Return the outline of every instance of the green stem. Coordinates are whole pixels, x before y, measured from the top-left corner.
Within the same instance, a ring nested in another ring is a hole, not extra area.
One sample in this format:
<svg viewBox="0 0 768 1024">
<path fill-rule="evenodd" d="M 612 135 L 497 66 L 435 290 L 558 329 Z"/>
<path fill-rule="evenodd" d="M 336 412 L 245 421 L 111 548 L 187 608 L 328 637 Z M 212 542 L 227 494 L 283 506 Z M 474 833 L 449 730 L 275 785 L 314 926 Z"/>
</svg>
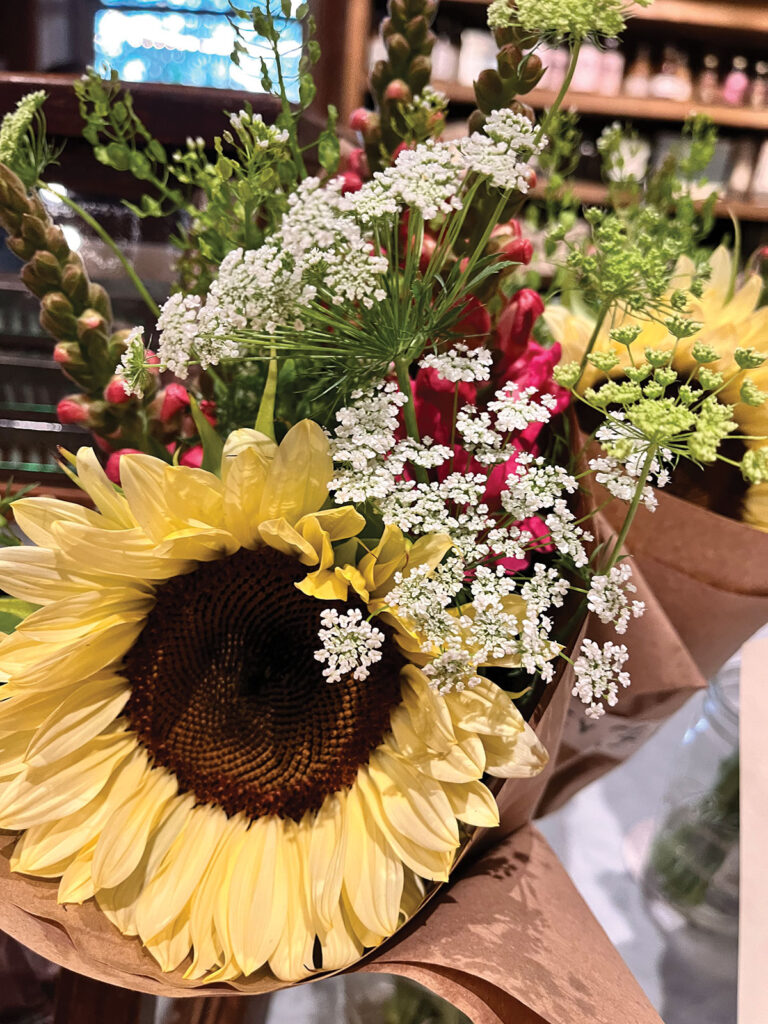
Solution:
<svg viewBox="0 0 768 1024">
<path fill-rule="evenodd" d="M 551 122 L 561 105 L 569 88 L 576 69 L 579 54 L 582 44 L 582 40 L 577 40 L 574 44 L 568 69 L 560 89 L 552 105 L 547 112 L 539 127 L 537 142 L 545 135 Z"/>
<path fill-rule="evenodd" d="M 639 507 L 642 496 L 658 446 L 654 443 L 649 447 L 633 497 L 621 530 L 616 540 L 609 560 L 603 571 L 606 575 L 615 565 L 618 560 L 623 546 Z"/>
<path fill-rule="evenodd" d="M 307 177 L 306 166 L 298 143 L 296 122 L 287 95 L 283 74 L 281 57 L 277 41 L 271 40 L 271 47 L 275 58 L 279 90 L 279 95 L 285 128 L 288 129 L 290 145 L 297 170 L 297 179 L 300 181 Z"/>
<path fill-rule="evenodd" d="M 579 377 L 575 386 L 577 387 L 580 381 L 587 363 L 588 357 L 592 351 L 596 342 L 605 319 L 609 311 L 611 303 L 606 301 L 599 311 L 595 325 L 582 357 L 579 369 Z"/>
<path fill-rule="evenodd" d="M 122 251 L 102 226 L 85 210 L 66 194 L 43 182 L 38 182 L 38 187 L 45 189 L 75 212 L 111 250 L 118 259 L 124 270 L 155 319 L 159 318 L 160 310 L 151 295 Z"/>
<path fill-rule="evenodd" d="M 409 437 L 420 444 L 420 438 L 409 371 L 409 363 L 407 359 L 400 358 L 395 360 L 395 367 L 400 391 L 406 398 L 406 403 L 402 406 L 404 423 Z M 428 483 L 428 476 L 425 468 L 415 464 L 413 468 L 416 479 L 421 483 Z"/>
</svg>

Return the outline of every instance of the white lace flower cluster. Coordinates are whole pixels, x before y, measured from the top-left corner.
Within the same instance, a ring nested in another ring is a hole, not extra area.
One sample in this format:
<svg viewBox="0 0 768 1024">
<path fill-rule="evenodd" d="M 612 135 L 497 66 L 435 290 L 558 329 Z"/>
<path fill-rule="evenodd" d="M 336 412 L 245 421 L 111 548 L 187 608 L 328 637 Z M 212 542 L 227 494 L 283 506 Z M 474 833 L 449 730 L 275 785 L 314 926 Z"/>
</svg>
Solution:
<svg viewBox="0 0 768 1024">
<path fill-rule="evenodd" d="M 385 634 L 363 618 L 360 609 L 352 608 L 344 615 L 336 609 L 325 608 L 321 613 L 321 627 L 318 634 L 322 646 L 314 654 L 315 660 L 327 664 L 322 673 L 328 683 L 340 682 L 344 677 L 351 674 L 355 680 L 362 681 L 369 677 L 369 668 L 382 658 L 381 648 L 385 640 Z"/>
<path fill-rule="evenodd" d="M 597 720 L 605 714 L 604 700 L 611 708 L 618 702 L 619 687 L 627 687 L 630 683 L 629 673 L 623 670 L 629 656 L 626 645 L 617 645 L 610 641 L 606 642 L 602 648 L 591 639 L 583 639 L 580 652 L 574 663 L 575 682 L 571 693 L 580 699 L 587 706 L 585 714 L 589 717 Z"/>
<path fill-rule="evenodd" d="M 612 568 L 607 574 L 596 574 L 592 577 L 587 597 L 588 607 L 604 623 L 613 623 L 615 630 L 619 635 L 625 633 L 631 618 L 639 618 L 645 612 L 645 603 L 637 600 L 630 601 L 630 595 L 638 591 L 632 580 L 632 569 L 626 561 Z"/>
<path fill-rule="evenodd" d="M 501 190 L 528 192 L 532 159 L 540 154 L 547 141 L 526 117 L 507 109 L 501 109 L 489 115 L 483 132 L 476 132 L 458 142 L 437 142 L 430 140 L 414 148 L 401 151 L 393 166 L 378 172 L 357 192 L 347 197 L 347 206 L 365 223 L 373 223 L 392 216 L 405 207 L 420 211 L 425 222 L 463 208 L 462 189 L 468 175 L 479 175 Z"/>
<path fill-rule="evenodd" d="M 242 109 L 237 112 L 229 115 L 229 121 L 231 126 L 243 140 L 255 149 L 267 150 L 276 146 L 285 145 L 289 139 L 289 132 L 273 124 L 269 125 L 265 123 L 261 114 Z"/>
<path fill-rule="evenodd" d="M 623 413 L 613 412 L 609 421 L 602 424 L 595 434 L 596 438 L 606 450 L 605 454 L 589 460 L 589 468 L 594 472 L 596 482 L 602 486 L 614 497 L 627 503 L 632 500 L 647 454 L 648 442 L 644 435 L 637 431 L 627 422 Z M 658 503 L 653 487 L 662 488 L 669 482 L 670 476 L 666 466 L 672 459 L 672 453 L 664 449 L 653 459 L 648 477 L 648 483 L 643 489 L 640 501 L 650 511 L 654 511 Z"/>
<path fill-rule="evenodd" d="M 134 327 L 124 341 L 125 349 L 114 374 L 120 379 L 125 393 L 139 398 L 144 398 L 143 382 L 145 374 L 145 364 L 146 354 L 143 339 L 143 327 Z"/>
<path fill-rule="evenodd" d="M 470 349 L 467 345 L 459 343 L 452 347 L 449 351 L 441 353 L 429 353 L 420 360 L 419 366 L 423 368 L 432 368 L 445 380 L 453 383 L 464 382 L 468 383 L 486 381 L 490 379 L 490 371 L 493 357 L 491 351 L 485 348 Z"/>
<path fill-rule="evenodd" d="M 508 108 L 502 108 L 491 113 L 486 122 L 483 133 L 476 132 L 460 141 L 459 146 L 466 168 L 489 179 L 497 188 L 527 193 L 530 184 L 531 160 L 540 154 L 547 142 L 546 137 L 537 130 L 528 118 Z"/>
<path fill-rule="evenodd" d="M 406 577 L 396 573 L 394 587 L 387 596 L 387 606 L 396 612 L 422 639 L 421 652 L 429 657 L 423 669 L 433 688 L 443 694 L 475 687 L 480 681 L 478 667 L 517 656 L 521 647 L 519 618 L 505 606 L 505 599 L 515 590 L 515 582 L 500 567 L 494 572 L 486 567 L 479 567 L 470 579 L 465 564 L 460 557 L 452 556 L 434 570 L 427 566 L 419 566 Z M 465 588 L 471 595 L 464 604 L 457 604 L 457 598 Z"/>
</svg>

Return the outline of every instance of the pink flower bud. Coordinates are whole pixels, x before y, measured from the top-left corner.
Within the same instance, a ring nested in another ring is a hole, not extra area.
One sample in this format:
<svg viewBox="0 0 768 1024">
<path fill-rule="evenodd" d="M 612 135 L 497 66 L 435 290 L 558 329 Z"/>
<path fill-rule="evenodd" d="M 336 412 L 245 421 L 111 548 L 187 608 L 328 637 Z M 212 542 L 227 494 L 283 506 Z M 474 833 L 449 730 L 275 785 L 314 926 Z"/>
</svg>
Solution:
<svg viewBox="0 0 768 1024">
<path fill-rule="evenodd" d="M 200 468 L 203 460 L 203 450 L 202 445 L 195 445 L 182 454 L 179 461 L 181 465 L 193 468 Z"/>
<path fill-rule="evenodd" d="M 189 395 L 186 389 L 180 383 L 169 383 L 164 392 L 162 405 L 160 409 L 159 416 L 160 421 L 166 423 L 171 419 L 179 412 L 189 407 Z"/>
<path fill-rule="evenodd" d="M 122 404 L 130 400 L 132 396 L 126 388 L 123 378 L 115 376 L 110 381 L 104 390 L 104 399 L 111 404 L 118 405 Z"/>
<path fill-rule="evenodd" d="M 89 419 L 89 405 L 88 400 L 78 395 L 71 395 L 60 400 L 57 406 L 57 415 L 60 423 L 65 424 L 86 424 Z"/>
<path fill-rule="evenodd" d="M 158 369 L 160 365 L 160 360 L 157 354 L 149 350 L 145 350 L 145 363 L 148 364 L 149 372 L 156 373 L 160 371 Z"/>
<path fill-rule="evenodd" d="M 59 343 L 54 347 L 53 354 L 54 361 L 61 365 L 66 365 L 72 363 L 72 354 L 71 343 Z"/>
<path fill-rule="evenodd" d="M 93 312 L 91 313 L 82 315 L 79 319 L 80 324 L 85 328 L 90 330 L 97 329 L 105 323 L 104 318 L 98 313 Z"/>
<path fill-rule="evenodd" d="M 507 257 L 517 263 L 526 265 L 529 264 L 533 255 L 533 245 L 529 239 L 515 238 L 506 242 L 501 248 L 501 252 Z"/>
<path fill-rule="evenodd" d="M 407 83 L 401 79 L 395 79 L 387 85 L 384 94 L 384 100 L 392 102 L 409 102 L 412 98 L 412 93 Z"/>
<path fill-rule="evenodd" d="M 354 131 L 364 132 L 369 123 L 372 112 L 362 107 L 354 110 L 350 116 L 349 124 L 351 129 Z"/>
<path fill-rule="evenodd" d="M 115 484 L 120 485 L 120 474 L 119 465 L 121 457 L 126 454 L 142 454 L 139 449 L 129 448 L 124 448 L 112 453 L 108 458 L 105 467 L 105 472 L 109 480 Z"/>
</svg>

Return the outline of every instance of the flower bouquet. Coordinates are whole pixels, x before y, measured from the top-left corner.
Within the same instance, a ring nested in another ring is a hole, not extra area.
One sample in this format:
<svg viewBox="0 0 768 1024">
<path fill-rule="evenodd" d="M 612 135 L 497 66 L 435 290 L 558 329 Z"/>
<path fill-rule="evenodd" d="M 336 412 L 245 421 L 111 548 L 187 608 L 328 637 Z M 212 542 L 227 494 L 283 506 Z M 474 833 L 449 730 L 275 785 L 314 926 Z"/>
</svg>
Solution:
<svg viewBox="0 0 768 1024">
<path fill-rule="evenodd" d="M 179 286 L 159 310 L 126 262 L 157 327 L 114 329 L 108 296 L 89 277 L 41 202 L 45 168 L 57 156 L 45 139 L 41 94 L 25 99 L 0 129 L 0 218 L 56 344 L 56 358 L 79 389 L 60 411 L 94 431 L 96 447 L 61 453 L 63 468 L 90 499 L 89 507 L 33 496 L 14 503 L 15 520 L 31 543 L 0 552 L 0 584 L 27 613 L 0 646 L 0 827 L 9 833 L 8 859 L 0 861 L 1 925 L 47 955 L 95 977 L 147 991 L 258 993 L 356 965 L 399 971 L 440 987 L 480 1020 L 501 1020 L 527 997 L 508 956 L 530 940 L 533 912 L 560 936 L 530 954 L 541 978 L 558 974 L 568 942 L 590 933 L 589 981 L 616 962 L 610 1000 L 628 1006 L 626 1020 L 655 1020 L 639 991 L 628 996 L 618 958 L 578 903 L 566 921 L 557 912 L 574 891 L 528 822 L 548 779 L 572 694 L 595 727 L 630 682 L 623 636 L 630 624 L 646 666 L 661 635 L 685 659 L 654 594 L 624 556 L 633 522 L 675 463 L 713 461 L 736 429 L 708 350 L 684 386 L 674 389 L 676 348 L 648 347 L 620 381 L 585 383 L 585 373 L 617 365 L 592 344 L 575 363 L 542 331 L 542 298 L 521 286 L 532 249 L 517 218 L 558 131 L 562 95 L 538 125 L 523 98 L 543 74 L 538 45 L 554 37 L 571 45 L 571 72 L 586 36 L 615 35 L 624 22 L 621 4 L 494 3 L 488 13 L 499 48 L 498 67 L 480 75 L 467 137 L 442 142 L 446 101 L 428 86 L 432 0 L 393 0 L 382 30 L 389 56 L 372 71 L 378 110 L 352 116 L 365 146 L 342 154 L 333 114 L 309 151 L 299 143 L 298 120 L 313 98 L 311 66 L 317 55 L 309 12 L 298 7 L 308 36 L 296 108 L 289 104 L 280 59 L 278 10 L 234 10 L 272 47 L 280 114 L 269 126 L 246 106 L 210 145 L 196 140 L 171 158 L 146 130 L 117 82 L 89 74 L 76 86 L 88 138 L 99 161 L 149 183 L 137 216 L 178 216 Z M 693 337 L 706 268 L 700 257 L 679 282 L 679 261 L 694 249 L 699 214 L 681 200 L 664 215 L 651 205 L 623 232 L 609 214 L 589 214 L 596 236 L 569 258 L 569 267 L 602 279 L 629 311 L 656 320 L 671 288 L 669 329 L 678 340 Z M 602 453 L 577 452 L 574 401 L 598 416 Z M 541 985 L 528 1004 L 554 1021 L 579 1012 L 576 991 L 558 1001 Z M 472 949 L 458 939 L 451 905 L 464 892 L 462 926 L 494 917 L 488 938 Z M 526 857 L 531 900 L 507 913 L 502 906 Z M 595 505 L 593 480 L 624 503 L 614 522 Z M 762 448 L 741 463 L 748 480 L 764 472 Z M 755 368 L 763 357 L 738 347 L 733 357 Z M 756 386 L 744 383 L 738 399 L 757 407 Z M 447 897 L 441 891 L 459 863 L 467 866 Z M 648 238 L 639 256 L 634 231 Z"/>
</svg>

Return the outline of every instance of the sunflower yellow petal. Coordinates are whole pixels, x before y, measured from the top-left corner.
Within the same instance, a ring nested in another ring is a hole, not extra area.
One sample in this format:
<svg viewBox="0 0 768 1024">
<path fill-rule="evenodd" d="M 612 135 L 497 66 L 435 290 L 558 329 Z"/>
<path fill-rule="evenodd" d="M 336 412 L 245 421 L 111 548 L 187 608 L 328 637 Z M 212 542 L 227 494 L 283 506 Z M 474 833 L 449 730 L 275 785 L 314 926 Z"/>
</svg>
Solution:
<svg viewBox="0 0 768 1024">
<path fill-rule="evenodd" d="M 174 916 L 173 920 L 158 933 L 144 943 L 148 951 L 160 966 L 161 970 L 165 973 L 175 970 L 184 960 L 190 952 L 191 938 L 189 916 L 189 905 Z"/>
<path fill-rule="evenodd" d="M 0 827 L 13 830 L 21 830 L 49 820 L 53 817 L 72 813 L 84 806 L 102 790 L 112 773 L 137 744 L 135 736 L 124 732 L 114 732 L 96 738 L 74 753 L 50 765 L 38 768 L 28 768 L 1 790 L 0 797 Z"/>
<path fill-rule="evenodd" d="M 92 499 L 104 518 L 120 529 L 132 529 L 136 524 L 125 499 L 108 479 L 93 449 L 88 447 L 82 447 L 77 451 L 76 464 L 78 483 Z"/>
<path fill-rule="evenodd" d="M 346 853 L 344 821 L 346 802 L 346 793 L 342 791 L 326 797 L 311 828 L 308 871 L 311 900 L 317 926 L 331 930 L 338 909 Z"/>
<path fill-rule="evenodd" d="M 436 780 L 451 782 L 463 782 L 479 779 L 484 769 L 466 755 L 458 743 L 442 744 L 438 750 L 431 749 L 416 731 L 406 709 L 401 705 L 392 712 L 390 721 L 396 749 L 421 772 Z"/>
<path fill-rule="evenodd" d="M 232 955 L 246 976 L 263 966 L 275 950 L 282 933 L 289 900 L 297 895 L 287 889 L 287 877 L 284 865 L 284 821 L 274 816 L 254 820 L 246 834 L 233 869 L 225 924 L 220 918 L 222 908 L 217 904 L 216 922 L 219 934 L 226 934 Z"/>
<path fill-rule="evenodd" d="M 174 841 L 158 869 L 140 896 L 136 908 L 136 922 L 139 934 L 144 942 L 163 931 L 185 907 L 204 873 L 223 833 L 226 816 L 221 809 L 202 804 L 191 811 L 183 829 Z"/>
<path fill-rule="evenodd" d="M 15 597 L 41 605 L 47 605 L 60 600 L 67 600 L 93 590 L 97 582 L 96 578 L 83 572 L 73 573 L 62 568 L 60 553 L 28 545 L 0 548 L 0 588 Z"/>
<path fill-rule="evenodd" d="M 442 788 L 450 804 L 452 812 L 457 819 L 468 824 L 483 827 L 495 827 L 499 822 L 499 811 L 493 796 L 488 788 L 478 781 L 459 784 L 451 783 L 444 783 Z"/>
<path fill-rule="evenodd" d="M 32 730 L 26 729 L 5 735 L 0 741 L 0 780 L 7 779 L 17 775 L 24 770 L 26 751 L 34 735 Z"/>
<path fill-rule="evenodd" d="M 94 890 L 91 872 L 92 859 L 96 841 L 93 839 L 83 847 L 71 861 L 62 875 L 58 889 L 57 898 L 58 904 L 81 904 L 94 895 Z"/>
<path fill-rule="evenodd" d="M 414 871 L 423 878 L 436 881 L 446 881 L 454 856 L 454 851 L 440 852 L 426 848 L 391 826 L 387 817 L 384 813 L 380 796 L 376 787 L 372 782 L 366 766 L 362 766 L 357 773 L 356 785 L 369 820 L 375 821 L 382 833 L 388 846 L 402 864 Z"/>
<path fill-rule="evenodd" d="M 308 541 L 284 518 L 277 518 L 259 523 L 258 532 L 260 540 L 274 549 L 299 560 L 304 565 L 316 565 L 319 557 L 312 544 Z"/>
<path fill-rule="evenodd" d="M 94 677 L 83 683 L 54 708 L 40 725 L 30 742 L 25 759 L 30 766 L 38 767 L 67 756 L 96 736 L 120 715 L 130 696 L 130 685 L 120 677 L 109 673 Z"/>
<path fill-rule="evenodd" d="M 270 460 L 266 458 L 256 448 L 247 448 L 237 455 L 223 460 L 224 482 L 224 520 L 226 527 L 243 547 L 256 548 L 260 542 L 258 531 L 259 520 L 258 513 Z"/>
<path fill-rule="evenodd" d="M 186 824 L 195 801 L 190 793 L 169 801 L 162 810 L 160 818 L 149 837 L 140 862 L 131 875 L 113 889 L 102 889 L 96 892 L 96 900 L 105 916 L 125 935 L 134 936 L 138 934 L 136 919 L 136 906 L 147 883 L 153 878 L 166 855 Z"/>
<path fill-rule="evenodd" d="M 475 687 L 456 693 L 447 694 L 444 699 L 454 719 L 461 722 L 462 727 L 482 735 L 492 735 L 503 736 L 514 739 L 524 731 L 524 719 L 507 693 L 490 681 L 480 676 L 480 681 Z"/>
<path fill-rule="evenodd" d="M 503 778 L 529 778 L 539 774 L 548 762 L 548 754 L 530 726 L 525 722 L 524 732 L 514 739 L 500 736 L 485 736 L 481 737 L 486 757 L 486 771 L 491 775 Z"/>
<path fill-rule="evenodd" d="M 322 931 L 319 937 L 321 945 L 322 969 L 326 971 L 333 971 L 340 970 L 356 962 L 362 955 L 364 948 L 357 936 L 348 916 L 344 912 L 340 899 L 334 909 L 330 925 L 327 930 Z"/>
<path fill-rule="evenodd" d="M 308 420 L 303 420 L 291 428 L 282 441 L 270 465 L 258 516 L 263 521 L 283 518 L 294 525 L 303 515 L 319 510 L 328 501 L 328 486 L 333 476 L 333 466 L 327 438 L 318 424 Z"/>
<path fill-rule="evenodd" d="M 140 863 L 151 832 L 160 818 L 166 803 L 177 794 L 178 786 L 175 776 L 161 767 L 148 772 L 135 793 L 120 806 L 116 808 L 105 824 L 98 839 L 93 862 L 93 877 L 96 888 L 113 888 L 126 879 Z"/>
<path fill-rule="evenodd" d="M 378 596 L 379 588 L 386 589 L 395 573 L 403 568 L 407 561 L 407 546 L 402 532 L 396 525 L 386 525 L 380 540 L 373 549 L 360 560 L 358 567 L 366 582 L 366 586 L 372 595 Z"/>
<path fill-rule="evenodd" d="M 342 911 L 345 925 L 362 948 L 373 948 L 381 944 L 387 936 L 371 930 L 360 921 L 344 889 L 342 889 Z"/>
<path fill-rule="evenodd" d="M 195 978 L 231 959 L 231 948 L 226 927 L 220 933 L 217 924 L 216 906 L 229 899 L 232 874 L 250 822 L 244 815 L 238 814 L 227 821 L 216 854 L 212 859 L 201 883 L 193 893 L 190 903 L 190 934 L 193 951 L 192 962 L 184 977 Z M 219 921 L 226 921 L 226 914 L 219 916 Z"/>
<path fill-rule="evenodd" d="M 309 833 L 305 819 L 299 824 L 291 820 L 284 821 L 282 863 L 289 897 L 287 903 L 283 929 L 275 949 L 269 958 L 269 967 L 278 979 L 286 981 L 296 981 L 311 974 L 314 968 L 313 953 L 315 934 L 308 899 L 307 875 L 308 843 Z"/>
<path fill-rule="evenodd" d="M 71 526 L 93 528 L 109 532 L 109 524 L 96 512 L 75 503 L 47 497 L 32 497 L 20 499 L 14 503 L 14 517 L 20 529 L 35 545 L 44 548 L 58 548 L 57 534 L 66 533 Z"/>
<path fill-rule="evenodd" d="M 404 759 L 388 751 L 382 746 L 371 754 L 368 765 L 369 776 L 378 791 L 383 811 L 392 828 L 425 848 L 439 852 L 445 852 L 456 848 L 459 844 L 458 828 L 448 800 L 440 783 L 419 773 Z"/>
<path fill-rule="evenodd" d="M 358 784 L 354 784 L 348 793 L 345 821 L 346 845 L 343 888 L 354 912 L 365 927 L 381 935 L 390 935 L 397 926 L 403 882 L 403 866 L 400 858 L 391 846 L 368 807 L 362 800 Z"/>
<path fill-rule="evenodd" d="M 53 866 L 64 861 L 68 862 L 84 846 L 97 839 L 105 823 L 116 808 L 120 806 L 134 794 L 148 768 L 148 759 L 145 749 L 137 747 L 110 779 L 98 795 L 86 805 L 73 813 L 31 827 L 25 831 L 15 848 L 11 860 L 11 869 L 23 873 L 48 875 Z"/>
</svg>

